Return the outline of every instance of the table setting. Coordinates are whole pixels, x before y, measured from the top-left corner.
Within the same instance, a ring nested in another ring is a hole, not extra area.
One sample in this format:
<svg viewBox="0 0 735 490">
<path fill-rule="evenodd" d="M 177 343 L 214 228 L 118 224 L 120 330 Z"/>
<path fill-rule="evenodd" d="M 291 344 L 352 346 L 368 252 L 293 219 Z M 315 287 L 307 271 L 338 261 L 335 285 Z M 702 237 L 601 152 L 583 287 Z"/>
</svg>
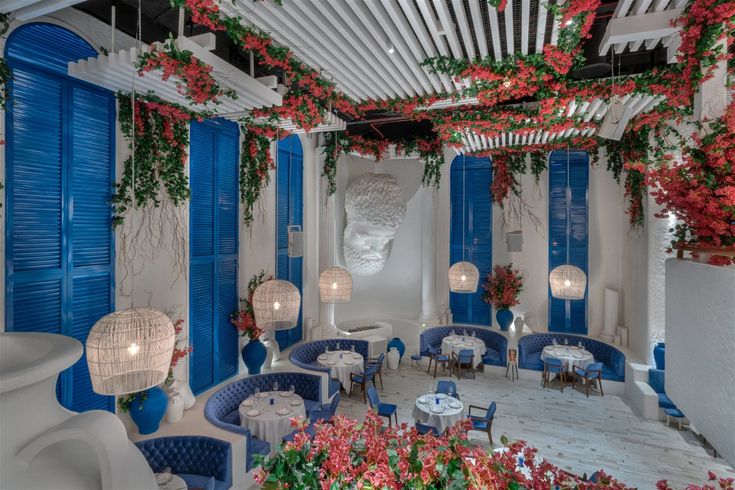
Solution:
<svg viewBox="0 0 735 490">
<path fill-rule="evenodd" d="M 362 373 L 364 369 L 364 359 L 362 355 L 352 350 L 337 350 L 333 351 L 327 351 L 318 356 L 317 361 L 320 365 L 330 369 L 330 377 L 339 380 L 342 386 L 349 395 L 351 387 L 350 373 Z"/>
<path fill-rule="evenodd" d="M 583 369 L 595 362 L 594 357 L 591 352 L 587 351 L 580 342 L 578 345 L 562 345 L 555 343 L 544 347 L 541 354 L 542 361 L 548 358 L 555 358 L 561 360 L 567 372 L 573 372 L 575 366 Z"/>
<path fill-rule="evenodd" d="M 163 472 L 157 473 L 153 473 L 159 490 L 187 490 L 188 487 L 185 481 L 179 476 L 172 473 L 170 468 L 165 468 Z"/>
<path fill-rule="evenodd" d="M 287 391 L 279 391 L 277 383 L 274 383 L 272 391 L 262 391 L 256 390 L 256 393 L 243 401 L 239 408 L 241 426 L 249 429 L 254 436 L 271 444 L 271 455 L 282 442 L 282 438 L 293 431 L 290 420 L 295 417 L 306 417 L 305 405 L 302 397 L 296 394 L 293 386 Z"/>
<path fill-rule="evenodd" d="M 458 356 L 461 350 L 472 350 L 474 355 L 473 360 L 474 367 L 476 367 L 482 362 L 482 358 L 487 350 L 486 346 L 483 340 L 473 335 L 466 335 L 465 331 L 465 335 L 461 335 L 453 333 L 442 339 L 442 354 L 449 355 L 451 358 L 451 354 L 454 353 Z"/>
<path fill-rule="evenodd" d="M 443 393 L 420 395 L 416 400 L 413 411 L 413 418 L 422 424 L 433 426 L 441 432 L 452 426 L 464 417 L 464 404 L 459 400 Z"/>
</svg>

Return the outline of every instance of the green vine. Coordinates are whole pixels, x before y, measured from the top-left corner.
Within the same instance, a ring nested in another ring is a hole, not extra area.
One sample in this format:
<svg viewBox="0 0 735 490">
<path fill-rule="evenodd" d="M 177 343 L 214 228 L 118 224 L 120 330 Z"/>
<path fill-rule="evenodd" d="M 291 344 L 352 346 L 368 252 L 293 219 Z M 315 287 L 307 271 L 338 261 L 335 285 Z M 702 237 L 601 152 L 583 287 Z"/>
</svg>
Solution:
<svg viewBox="0 0 735 490">
<path fill-rule="evenodd" d="M 131 150 L 133 149 L 133 133 L 135 129 L 134 161 L 132 153 L 125 161 L 122 179 L 115 184 L 115 192 L 112 198 L 114 209 L 113 227 L 123 223 L 126 212 L 137 207 L 160 207 L 162 191 L 166 193 L 175 207 L 182 204 L 190 198 L 190 189 L 184 166 L 187 160 L 189 143 L 189 121 L 198 115 L 160 101 L 151 95 L 137 96 L 134 117 L 130 94 L 121 92 L 117 94 L 119 105 L 118 115 L 121 128 Z"/>
<path fill-rule="evenodd" d="M 255 206 L 262 195 L 263 190 L 270 182 L 270 171 L 275 167 L 270 152 L 270 147 L 272 139 L 276 138 L 278 129 L 276 126 L 243 121 L 241 125 L 243 136 L 239 173 L 240 200 L 243 205 L 243 223 L 249 227 L 254 220 Z"/>
<path fill-rule="evenodd" d="M 0 57 L 0 109 L 5 109 L 7 104 L 9 94 L 8 89 L 8 84 L 12 78 L 12 71 L 7 63 L 5 57 Z M 10 22 L 10 14 L 6 13 L 0 13 L 0 36 L 4 35 L 8 30 Z"/>
<path fill-rule="evenodd" d="M 131 393 L 126 395 L 118 398 L 117 404 L 119 409 L 123 413 L 129 413 L 132 403 L 137 400 L 139 403 L 139 410 L 142 410 L 144 407 L 144 403 L 148 397 L 148 391 L 141 391 L 143 392 Z"/>
</svg>

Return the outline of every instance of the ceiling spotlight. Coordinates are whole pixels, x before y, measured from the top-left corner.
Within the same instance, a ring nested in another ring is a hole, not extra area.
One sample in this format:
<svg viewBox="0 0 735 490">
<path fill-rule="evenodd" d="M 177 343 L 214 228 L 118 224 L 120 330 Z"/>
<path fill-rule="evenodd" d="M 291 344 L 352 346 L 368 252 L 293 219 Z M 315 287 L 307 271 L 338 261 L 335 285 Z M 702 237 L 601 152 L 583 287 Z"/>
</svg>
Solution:
<svg viewBox="0 0 735 490">
<path fill-rule="evenodd" d="M 391 43 L 389 43 L 386 49 L 386 51 L 390 54 L 394 54 L 395 50 L 395 48 L 393 44 Z"/>
</svg>

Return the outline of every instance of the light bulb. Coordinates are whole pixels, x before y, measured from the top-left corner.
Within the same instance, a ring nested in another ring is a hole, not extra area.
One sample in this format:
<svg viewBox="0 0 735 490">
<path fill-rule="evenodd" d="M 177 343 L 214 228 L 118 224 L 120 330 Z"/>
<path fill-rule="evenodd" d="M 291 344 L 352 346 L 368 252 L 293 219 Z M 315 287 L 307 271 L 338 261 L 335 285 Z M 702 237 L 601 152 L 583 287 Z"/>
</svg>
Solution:
<svg viewBox="0 0 735 490">
<path fill-rule="evenodd" d="M 566 21 L 565 25 L 568 26 L 572 25 L 574 20 L 570 19 Z"/>
<path fill-rule="evenodd" d="M 460 279 L 461 279 L 462 282 L 466 281 L 466 276 L 464 275 L 462 275 Z"/>
<path fill-rule="evenodd" d="M 275 310 L 279 310 L 281 305 L 279 305 L 281 304 L 277 301 L 273 303 L 273 309 Z"/>
<path fill-rule="evenodd" d="M 336 290 L 338 286 L 337 282 L 333 282 L 331 287 L 332 287 L 333 290 Z"/>
<path fill-rule="evenodd" d="M 127 350 L 131 356 L 134 356 L 139 352 L 140 348 L 134 341 L 133 343 L 131 343 Z"/>
<path fill-rule="evenodd" d="M 568 279 L 567 278 L 564 282 L 564 284 L 567 288 L 568 287 L 571 285 L 571 281 Z"/>
<path fill-rule="evenodd" d="M 390 44 L 387 50 L 387 51 L 389 54 L 393 54 L 395 52 L 395 48 L 393 44 Z"/>
</svg>

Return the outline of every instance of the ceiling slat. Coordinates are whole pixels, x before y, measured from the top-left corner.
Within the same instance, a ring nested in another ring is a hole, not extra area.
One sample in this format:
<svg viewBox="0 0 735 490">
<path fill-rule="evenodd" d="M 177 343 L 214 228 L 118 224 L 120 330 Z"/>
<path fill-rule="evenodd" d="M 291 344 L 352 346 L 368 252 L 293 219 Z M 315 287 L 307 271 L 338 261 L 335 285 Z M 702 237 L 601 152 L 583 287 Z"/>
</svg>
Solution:
<svg viewBox="0 0 735 490">
<path fill-rule="evenodd" d="M 459 43 L 453 23 L 445 0 L 434 0 L 434 5 L 436 9 L 443 29 L 445 33 L 451 50 L 454 57 L 460 59 L 464 58 L 464 54 Z"/>
<path fill-rule="evenodd" d="M 522 0 L 522 13 L 521 20 L 522 18 L 521 31 L 521 52 L 524 54 L 528 54 L 529 45 L 530 23 L 530 0 Z"/>
<path fill-rule="evenodd" d="M 464 4 L 462 0 L 452 0 L 455 15 L 460 32 L 461 33 L 465 49 L 467 54 L 467 58 L 471 60 L 476 58 L 476 54 L 468 20 L 465 14 L 464 8 Z"/>
<path fill-rule="evenodd" d="M 504 13 L 506 36 L 506 43 L 507 53 L 510 57 L 515 53 L 514 36 L 513 4 L 513 0 L 507 0 L 507 5 L 503 12 Z"/>
<path fill-rule="evenodd" d="M 480 52 L 480 56 L 484 58 L 488 56 L 489 52 L 488 47 L 488 42 L 485 33 L 484 24 L 479 4 L 479 0 L 469 0 L 469 4 L 471 13 L 474 30 Z"/>
</svg>

